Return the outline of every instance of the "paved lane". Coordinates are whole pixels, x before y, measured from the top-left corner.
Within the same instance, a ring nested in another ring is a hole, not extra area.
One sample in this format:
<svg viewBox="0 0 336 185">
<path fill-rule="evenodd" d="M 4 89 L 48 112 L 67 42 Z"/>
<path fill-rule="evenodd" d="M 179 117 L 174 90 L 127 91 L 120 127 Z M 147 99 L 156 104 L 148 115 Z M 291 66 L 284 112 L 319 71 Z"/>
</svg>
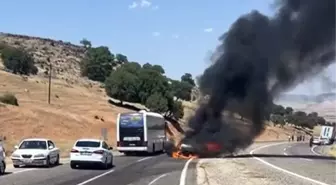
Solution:
<svg viewBox="0 0 336 185">
<path fill-rule="evenodd" d="M 166 155 L 160 155 L 160 156 L 146 160 L 146 162 L 138 163 L 121 169 L 117 169 L 112 172 L 90 182 L 85 182 L 79 185 L 110 185 L 111 183 L 121 185 L 179 185 L 180 181 L 181 173 L 187 161 L 185 160 L 179 160 L 171 158 Z M 197 177 L 192 174 L 195 169 L 196 160 L 193 165 L 189 165 L 188 171 L 190 171 L 189 176 L 184 178 L 189 182 L 189 185 L 195 185 L 191 183 Z"/>
<path fill-rule="evenodd" d="M 71 169 L 66 160 L 64 164 L 50 168 L 24 168 L 14 169 L 9 167 L 8 171 L 12 171 L 12 173 L 0 177 L 0 185 L 35 185 L 39 184 L 44 185 L 103 185 L 110 185 L 111 183 L 119 185 L 179 185 L 180 181 L 181 173 L 187 161 L 185 160 L 178 160 L 171 158 L 164 154 L 160 155 L 139 157 L 131 156 L 121 156 L 115 157 L 115 167 L 107 170 L 91 169 Z M 196 175 L 195 174 L 195 166 L 196 161 L 192 161 L 189 166 L 185 171 L 186 172 L 184 178 L 188 183 L 182 185 L 194 185 Z"/>
<path fill-rule="evenodd" d="M 302 179 L 314 184 L 336 184 L 336 175 L 335 177 L 336 166 L 335 159 L 325 158 L 321 156 L 318 156 L 312 152 L 308 144 L 306 143 L 284 143 L 286 144 L 275 145 L 263 148 L 254 152 L 254 154 L 265 154 L 267 155 L 260 157 L 265 161 L 282 169 L 292 172 L 292 175 L 297 176 Z"/>
<path fill-rule="evenodd" d="M 65 164 L 47 169 L 45 168 L 23 168 L 13 170 L 9 169 L 8 171 L 15 171 L 13 173 L 6 175 L 0 177 L 0 185 L 35 185 L 39 184 L 44 185 L 76 185 L 87 180 L 96 176 L 108 172 L 106 171 L 121 169 L 133 164 L 147 161 L 142 159 L 146 158 L 144 157 L 119 156 L 114 158 L 115 167 L 111 169 L 106 170 L 92 169 L 77 169 L 75 170 L 70 168 L 69 164 Z M 152 156 L 155 158 L 159 156 Z"/>
</svg>

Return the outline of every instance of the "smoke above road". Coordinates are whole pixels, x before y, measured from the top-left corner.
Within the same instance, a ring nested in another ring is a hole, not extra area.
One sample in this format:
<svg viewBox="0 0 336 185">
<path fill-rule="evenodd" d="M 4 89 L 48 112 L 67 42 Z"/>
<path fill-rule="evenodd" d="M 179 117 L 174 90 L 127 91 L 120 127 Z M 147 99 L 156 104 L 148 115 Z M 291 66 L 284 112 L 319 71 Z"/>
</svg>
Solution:
<svg viewBox="0 0 336 185">
<path fill-rule="evenodd" d="M 186 131 L 185 136 L 182 142 L 190 144 L 204 153 L 204 146 L 211 141 L 221 145 L 221 153 L 232 152 L 249 146 L 257 136 L 261 134 L 264 129 L 264 121 L 269 115 L 268 108 L 275 97 L 302 82 L 307 78 L 318 74 L 335 61 L 335 0 L 283 0 L 276 1 L 277 11 L 274 16 L 268 17 L 255 10 L 238 18 L 231 26 L 229 30 L 219 38 L 221 42 L 214 54 L 212 65 L 206 69 L 199 80 L 200 89 L 203 94 L 208 96 L 206 102 L 202 103 L 188 123 L 190 130 Z M 223 112 L 236 112 L 245 119 L 238 119 L 228 115 L 224 116 Z"/>
</svg>

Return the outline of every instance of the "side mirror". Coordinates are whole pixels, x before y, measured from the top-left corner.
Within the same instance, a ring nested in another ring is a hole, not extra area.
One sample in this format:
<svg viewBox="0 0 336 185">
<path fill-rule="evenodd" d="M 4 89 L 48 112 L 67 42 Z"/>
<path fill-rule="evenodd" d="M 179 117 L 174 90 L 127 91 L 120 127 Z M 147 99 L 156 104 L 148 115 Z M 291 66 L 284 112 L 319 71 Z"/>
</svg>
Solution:
<svg viewBox="0 0 336 185">
<path fill-rule="evenodd" d="M 14 148 L 17 149 L 19 148 L 18 145 L 15 145 Z"/>
<path fill-rule="evenodd" d="M 113 150 L 113 147 L 108 147 L 109 150 Z"/>
<path fill-rule="evenodd" d="M 51 150 L 53 149 L 53 146 L 49 146 L 48 149 Z"/>
</svg>

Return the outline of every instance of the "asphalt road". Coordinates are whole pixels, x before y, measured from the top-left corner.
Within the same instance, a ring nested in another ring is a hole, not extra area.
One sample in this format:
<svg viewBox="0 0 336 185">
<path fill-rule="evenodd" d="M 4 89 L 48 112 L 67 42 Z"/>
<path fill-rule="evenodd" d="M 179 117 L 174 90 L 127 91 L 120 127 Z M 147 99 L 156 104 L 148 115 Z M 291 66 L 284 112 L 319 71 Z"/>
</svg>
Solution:
<svg viewBox="0 0 336 185">
<path fill-rule="evenodd" d="M 280 173 L 285 176 L 290 176 L 299 179 L 307 184 L 319 184 L 323 185 L 328 184 L 336 184 L 336 177 L 335 173 L 336 169 L 336 160 L 328 157 L 322 156 L 313 151 L 312 150 L 307 143 L 285 143 L 281 144 L 272 145 L 267 147 L 261 148 L 253 152 L 255 156 L 256 156 L 266 162 L 262 162 L 263 163 L 270 168 L 276 169 Z"/>
<path fill-rule="evenodd" d="M 0 177 L 0 185 L 35 185 L 39 184 L 44 185 L 106 185 L 114 184 L 121 185 L 179 185 L 182 171 L 187 161 L 185 160 L 181 160 L 173 159 L 164 154 L 160 155 L 150 156 L 116 156 L 114 160 L 115 166 L 112 168 L 107 170 L 93 169 L 85 168 L 87 169 L 71 169 L 67 162 L 61 165 L 47 169 L 48 168 L 26 168 L 14 169 L 9 166 L 7 171 L 10 172 L 5 175 Z M 193 181 L 195 164 L 191 162 L 187 171 L 188 176 L 184 177 L 188 179 L 186 185 L 189 185 L 188 183 Z M 191 183 L 190 185 L 196 184 L 195 183 Z"/>
<path fill-rule="evenodd" d="M 190 163 L 185 160 L 179 160 L 171 158 L 164 154 L 152 156 L 116 156 L 114 160 L 116 166 L 108 170 L 90 169 L 71 169 L 67 161 L 61 165 L 47 169 L 48 168 L 25 168 L 13 169 L 10 164 L 7 171 L 10 173 L 0 177 L 0 185 L 34 185 L 38 184 L 49 185 L 108 185 L 112 184 L 123 185 L 196 185 L 196 164 L 199 160 L 192 160 Z M 329 185 L 336 184 L 336 178 L 335 174 L 336 168 L 336 163 L 335 159 L 326 158 L 312 151 L 307 143 L 285 143 L 281 144 L 277 143 L 269 144 L 266 143 L 253 145 L 248 149 L 239 153 L 232 161 L 238 164 L 246 166 L 250 170 L 248 178 L 255 178 L 266 179 L 273 184 L 290 184 L 303 185 L 312 184 Z M 247 182 L 243 178 L 241 173 L 235 173 L 237 178 L 242 178 L 242 182 Z M 223 177 L 227 182 L 230 177 Z M 252 172 L 260 175 L 255 174 L 251 176 Z M 254 157 L 250 156 L 252 152 Z"/>
</svg>

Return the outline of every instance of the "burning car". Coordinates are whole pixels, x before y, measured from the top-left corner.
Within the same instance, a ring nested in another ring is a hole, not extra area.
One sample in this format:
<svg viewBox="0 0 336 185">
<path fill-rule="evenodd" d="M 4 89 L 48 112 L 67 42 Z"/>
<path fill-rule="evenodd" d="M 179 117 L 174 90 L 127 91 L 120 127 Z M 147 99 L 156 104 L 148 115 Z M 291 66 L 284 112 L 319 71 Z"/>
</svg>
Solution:
<svg viewBox="0 0 336 185">
<path fill-rule="evenodd" d="M 214 157 L 218 157 L 222 152 L 222 147 L 219 143 L 213 142 L 208 142 L 204 144 L 198 144 L 194 145 L 180 142 L 176 147 L 172 144 L 171 148 L 168 150 L 166 150 L 168 155 L 174 158 L 188 159 L 193 158 L 199 158 Z"/>
</svg>

